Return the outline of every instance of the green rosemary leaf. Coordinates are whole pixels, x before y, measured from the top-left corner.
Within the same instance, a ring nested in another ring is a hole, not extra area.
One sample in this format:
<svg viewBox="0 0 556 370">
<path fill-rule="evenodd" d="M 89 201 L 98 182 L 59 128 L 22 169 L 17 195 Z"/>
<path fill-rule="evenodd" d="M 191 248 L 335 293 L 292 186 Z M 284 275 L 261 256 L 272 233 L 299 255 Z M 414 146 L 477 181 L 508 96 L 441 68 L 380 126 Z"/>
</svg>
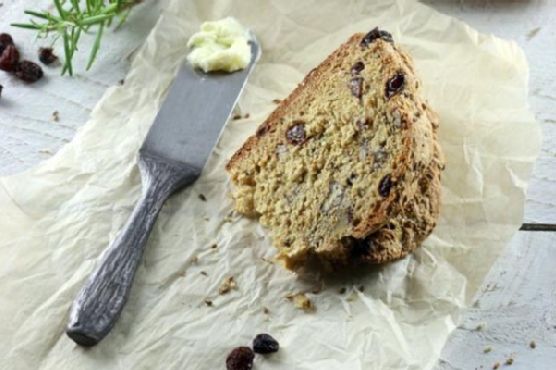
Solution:
<svg viewBox="0 0 556 370">
<path fill-rule="evenodd" d="M 97 36 L 95 42 L 91 51 L 91 54 L 87 65 L 86 70 L 89 70 L 94 62 L 96 58 L 100 44 L 104 27 L 104 24 L 101 23 L 98 30 Z"/>
<path fill-rule="evenodd" d="M 68 33 L 66 29 L 64 29 L 63 34 L 63 38 L 65 57 L 66 55 L 64 69 L 63 74 L 66 69 L 70 76 L 74 75 L 73 74 L 72 61 L 72 52 L 70 48 L 70 42 Z"/>
<path fill-rule="evenodd" d="M 41 27 L 38 25 L 31 24 L 17 23 L 12 23 L 11 26 L 22 28 L 35 30 L 39 30 Z"/>
</svg>

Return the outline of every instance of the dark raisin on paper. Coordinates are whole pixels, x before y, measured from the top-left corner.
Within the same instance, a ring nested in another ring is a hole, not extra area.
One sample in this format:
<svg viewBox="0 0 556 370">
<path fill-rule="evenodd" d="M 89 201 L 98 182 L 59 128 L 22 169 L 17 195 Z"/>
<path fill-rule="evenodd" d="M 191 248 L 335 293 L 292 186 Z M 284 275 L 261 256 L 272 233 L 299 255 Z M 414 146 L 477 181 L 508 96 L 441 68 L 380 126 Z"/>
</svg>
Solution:
<svg viewBox="0 0 556 370">
<path fill-rule="evenodd" d="M 18 63 L 15 69 L 15 75 L 22 80 L 26 82 L 32 83 L 37 81 L 43 77 L 43 72 L 40 66 L 36 63 L 24 60 L 20 63 Z"/>
<path fill-rule="evenodd" d="M 298 145 L 302 144 L 306 141 L 306 137 L 304 127 L 304 122 L 300 120 L 295 120 L 294 122 L 293 120 L 293 125 L 287 130 L 286 134 L 286 138 L 289 143 L 293 145 Z"/>
<path fill-rule="evenodd" d="M 255 353 L 262 354 L 268 354 L 277 352 L 279 349 L 279 345 L 278 341 L 268 334 L 257 334 L 253 341 L 253 349 Z"/>
<path fill-rule="evenodd" d="M 5 47 L 0 56 L 0 69 L 8 72 L 12 72 L 15 70 L 19 60 L 19 53 L 14 44 L 10 44 Z"/>
<path fill-rule="evenodd" d="M 382 178 L 379 184 L 378 189 L 379 195 L 383 197 L 387 197 L 390 193 L 390 192 L 392 184 L 390 173 Z"/>
<path fill-rule="evenodd" d="M 361 99 L 361 98 L 363 94 L 363 89 L 364 81 L 363 77 L 358 76 L 351 78 L 350 85 L 352 95 L 359 99 Z"/>
<path fill-rule="evenodd" d="M 363 62 L 359 61 L 355 63 L 354 63 L 351 69 L 351 74 L 354 75 L 359 75 L 362 70 L 364 70 L 365 66 L 365 65 Z"/>
<path fill-rule="evenodd" d="M 52 48 L 39 48 L 39 52 L 38 53 L 40 62 L 46 65 L 49 65 L 58 61 L 58 58 L 54 53 Z"/>
<path fill-rule="evenodd" d="M 226 366 L 227 370 L 248 370 L 252 369 L 254 360 L 255 354 L 249 347 L 237 347 L 231 351 L 226 360 Z"/>
<path fill-rule="evenodd" d="M 405 82 L 405 77 L 403 73 L 399 72 L 389 79 L 386 85 L 385 90 L 385 97 L 390 98 L 402 90 L 404 86 Z"/>
<path fill-rule="evenodd" d="M 387 42 L 393 43 L 393 39 L 391 34 L 388 32 L 383 30 L 379 30 L 379 29 L 377 26 L 365 35 L 361 41 L 361 45 L 363 46 L 367 46 L 374 41 L 378 39 L 382 39 Z"/>
</svg>

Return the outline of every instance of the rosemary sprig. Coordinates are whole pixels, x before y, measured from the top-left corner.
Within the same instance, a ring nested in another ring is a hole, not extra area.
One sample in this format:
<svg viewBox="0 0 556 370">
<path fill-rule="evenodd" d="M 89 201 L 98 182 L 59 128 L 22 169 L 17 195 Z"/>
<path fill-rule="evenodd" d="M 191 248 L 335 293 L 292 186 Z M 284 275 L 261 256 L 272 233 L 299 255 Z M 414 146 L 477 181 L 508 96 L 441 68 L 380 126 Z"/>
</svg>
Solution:
<svg viewBox="0 0 556 370">
<path fill-rule="evenodd" d="M 95 41 L 91 49 L 86 69 L 89 70 L 95 61 L 100 47 L 104 29 L 110 26 L 114 18 L 119 18 L 118 28 L 126 20 L 132 7 L 141 0 L 53 0 L 57 15 L 47 11 L 26 10 L 24 13 L 32 17 L 28 23 L 13 23 L 12 26 L 28 29 L 35 30 L 38 38 L 46 38 L 52 33 L 56 33 L 55 41 L 61 38 L 63 43 L 65 56 L 62 70 L 62 74 L 73 75 L 73 59 L 78 47 L 79 40 L 83 33 L 96 33 Z"/>
</svg>

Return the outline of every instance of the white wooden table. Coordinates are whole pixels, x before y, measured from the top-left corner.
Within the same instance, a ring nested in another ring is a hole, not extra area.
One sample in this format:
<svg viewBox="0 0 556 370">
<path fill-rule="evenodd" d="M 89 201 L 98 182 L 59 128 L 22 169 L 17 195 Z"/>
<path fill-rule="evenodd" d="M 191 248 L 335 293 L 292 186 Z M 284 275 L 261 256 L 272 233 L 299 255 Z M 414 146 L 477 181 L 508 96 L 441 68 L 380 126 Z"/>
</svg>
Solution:
<svg viewBox="0 0 556 370">
<path fill-rule="evenodd" d="M 553 265 L 556 260 L 556 232 L 539 231 L 529 232 L 522 231 L 518 233 L 489 274 L 472 308 L 467 311 L 463 323 L 455 332 L 444 349 L 437 369 L 491 369 L 498 361 L 503 369 L 510 365 L 503 365 L 509 357 L 513 358 L 512 369 L 544 370 L 556 368 L 556 276 Z M 29 168 L 52 155 L 71 139 L 79 127 L 86 122 L 91 111 L 107 87 L 115 85 L 125 76 L 133 53 L 141 44 L 156 21 L 163 2 L 151 0 L 143 3 L 132 14 L 126 27 L 107 35 L 112 41 L 104 45 L 98 63 L 85 75 L 81 69 L 73 79 L 58 76 L 59 69 L 46 69 L 47 79 L 32 87 L 27 87 L 0 72 L 0 84 L 5 85 L 0 104 L 0 175 L 13 174 Z M 542 124 L 544 137 L 543 147 L 529 190 L 524 222 L 556 224 L 556 108 L 556 25 L 556 0 L 425 0 L 426 3 L 442 12 L 458 17 L 481 31 L 517 41 L 527 54 L 531 70 L 530 87 L 530 102 L 538 120 Z M 0 32 L 9 30 L 20 45 L 24 45 L 23 52 L 25 56 L 36 60 L 36 49 L 43 43 L 34 41 L 30 32 L 8 28 L 9 23 L 23 20 L 23 8 L 31 3 L 17 0 L 0 0 Z M 81 66 L 86 63 L 86 47 L 76 62 Z M 48 0 L 39 0 L 32 7 L 52 3 Z M 59 121 L 53 121 L 52 114 L 59 111 Z M 531 341 L 535 342 L 535 349 L 530 347 Z"/>
</svg>

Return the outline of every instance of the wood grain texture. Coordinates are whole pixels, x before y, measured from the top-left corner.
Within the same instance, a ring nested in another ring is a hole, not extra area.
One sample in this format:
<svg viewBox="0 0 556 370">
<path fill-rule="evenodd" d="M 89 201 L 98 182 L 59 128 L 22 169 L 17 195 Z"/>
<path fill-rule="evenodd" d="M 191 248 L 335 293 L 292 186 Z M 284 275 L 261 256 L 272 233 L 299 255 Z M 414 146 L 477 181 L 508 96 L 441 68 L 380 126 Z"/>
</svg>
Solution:
<svg viewBox="0 0 556 370">
<path fill-rule="evenodd" d="M 545 370 L 553 369 L 556 362 L 556 311 L 554 307 L 554 297 L 556 297 L 556 277 L 552 262 L 556 260 L 556 232 L 520 232 L 513 239 L 504 256 L 499 259 L 488 275 L 476 299 L 474 306 L 467 311 L 461 324 L 453 334 L 444 349 L 437 370 L 491 369 L 496 362 L 503 364 L 509 358 L 513 358 L 512 370 Z M 533 341 L 535 348 L 530 348 Z"/>
<path fill-rule="evenodd" d="M 82 44 L 76 58 L 76 75 L 72 78 L 68 76 L 60 76 L 61 67 L 43 67 L 46 77 L 35 84 L 25 84 L 0 70 L 0 84 L 4 86 L 0 103 L 0 175 L 7 175 L 23 171 L 50 157 L 72 139 L 77 129 L 86 123 L 92 110 L 107 88 L 117 85 L 125 76 L 129 68 L 132 56 L 136 49 L 140 47 L 157 20 L 163 1 L 149 0 L 140 5 L 131 13 L 128 23 L 118 30 L 105 32 L 105 37 L 99 53 L 97 62 L 89 72 L 84 72 L 90 48 L 94 40 L 93 36 L 82 38 Z M 22 11 L 27 8 L 40 9 L 47 9 L 49 4 L 53 4 L 51 0 L 32 1 L 0 0 L 0 32 L 10 32 L 24 58 L 36 61 L 38 48 L 50 44 L 49 40 L 36 40 L 33 32 L 8 26 L 13 22 L 24 22 L 27 18 Z M 55 50 L 57 55 L 63 56 L 61 45 L 57 44 Z M 55 121 L 52 114 L 57 111 L 60 119 Z"/>
</svg>

